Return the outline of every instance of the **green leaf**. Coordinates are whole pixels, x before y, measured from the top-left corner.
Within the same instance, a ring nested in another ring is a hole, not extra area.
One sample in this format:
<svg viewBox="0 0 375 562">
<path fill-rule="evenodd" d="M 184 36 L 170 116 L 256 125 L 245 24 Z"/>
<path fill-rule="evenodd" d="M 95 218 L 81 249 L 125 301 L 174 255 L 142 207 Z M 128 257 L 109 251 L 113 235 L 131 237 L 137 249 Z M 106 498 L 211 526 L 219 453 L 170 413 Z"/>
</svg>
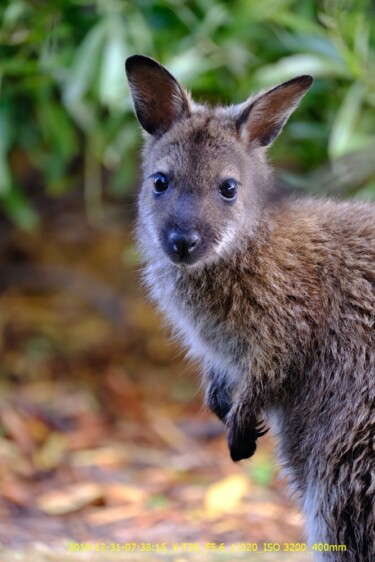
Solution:
<svg viewBox="0 0 375 562">
<path fill-rule="evenodd" d="M 354 51 L 357 57 L 365 63 L 369 60 L 370 48 L 371 27 L 370 23 L 363 12 L 356 15 L 356 23 L 354 41 Z"/>
<path fill-rule="evenodd" d="M 246 18 L 247 21 L 253 21 L 260 22 L 271 19 L 271 20 L 279 13 L 283 11 L 287 11 L 288 7 L 293 3 L 293 0 L 264 0 L 260 1 L 248 1 L 242 3 L 242 17 Z"/>
<path fill-rule="evenodd" d="M 17 23 L 27 15 L 30 15 L 31 10 L 27 3 L 21 0 L 13 0 L 11 3 L 10 1 L 8 5 L 5 9 L 3 15 L 3 24 L 5 28 L 10 28 L 15 27 Z"/>
<path fill-rule="evenodd" d="M 1 100 L 0 111 L 0 154 L 6 154 L 10 148 L 14 139 L 14 135 L 13 131 L 11 115 L 11 105 Z"/>
<path fill-rule="evenodd" d="M 158 37 L 155 32 L 155 25 L 151 26 L 146 19 L 146 14 L 136 10 L 127 16 L 125 24 L 121 21 L 121 25 L 125 28 L 127 43 L 133 47 L 133 52 L 140 52 L 151 55 L 155 52 L 154 39 L 157 41 Z"/>
<path fill-rule="evenodd" d="M 342 77 L 350 77 L 345 65 L 336 60 L 333 60 L 317 54 L 302 54 L 300 55 L 293 55 L 282 59 L 276 63 L 271 65 L 267 65 L 258 70 L 255 74 L 254 79 L 255 83 L 261 86 L 266 86 L 287 80 L 295 76 L 303 74 L 310 74 L 315 77 L 321 76 Z"/>
<path fill-rule="evenodd" d="M 9 192 L 11 188 L 11 174 L 7 160 L 4 155 L 4 154 L 0 152 L 0 196 L 2 196 Z"/>
<path fill-rule="evenodd" d="M 333 124 L 328 147 L 329 154 L 331 158 L 336 158 L 348 152 L 351 152 L 355 147 L 353 141 L 353 137 L 357 123 L 366 89 L 365 85 L 360 82 L 355 82 L 349 89 L 340 108 L 337 113 Z"/>
<path fill-rule="evenodd" d="M 10 111 L 8 106 L 2 103 L 0 110 L 0 195 L 3 195 L 11 189 L 11 173 L 7 159 L 7 155 L 12 143 L 13 138 L 11 122 Z"/>
<path fill-rule="evenodd" d="M 154 510 L 166 508 L 169 504 L 170 502 L 167 496 L 166 496 L 162 494 L 155 494 L 149 498 L 147 504 L 150 509 L 156 509 Z"/>
<path fill-rule="evenodd" d="M 258 454 L 258 458 L 254 458 L 249 469 L 250 474 L 254 481 L 258 484 L 264 486 L 269 486 L 273 479 L 275 474 L 275 464 L 273 456 L 267 452 L 259 451 Z"/>
<path fill-rule="evenodd" d="M 6 213 L 14 222 L 17 225 L 21 228 L 28 231 L 33 230 L 39 225 L 39 219 L 37 213 L 27 200 L 21 190 L 13 184 L 9 190 L 5 193 L 1 194 L 0 199 L 0 203 Z"/>
<path fill-rule="evenodd" d="M 273 16 L 273 20 L 277 23 L 282 26 L 288 27 L 292 29 L 298 33 L 302 33 L 300 32 L 311 34 L 319 37 L 320 36 L 324 38 L 324 31 L 321 26 L 319 26 L 317 22 L 311 20 L 305 17 L 302 17 L 298 14 L 292 11 L 285 11 L 287 10 L 279 12 Z"/>
<path fill-rule="evenodd" d="M 39 119 L 47 144 L 56 151 L 63 161 L 66 162 L 77 152 L 77 144 L 76 135 L 71 121 L 66 113 L 57 102 L 53 100 L 45 99 L 38 108 L 39 114 Z"/>
<path fill-rule="evenodd" d="M 366 200 L 375 201 L 375 178 L 374 180 L 370 182 L 365 186 L 356 192 L 356 196 L 357 198 Z"/>
<path fill-rule="evenodd" d="M 120 167 L 113 175 L 110 182 L 109 187 L 109 191 L 112 195 L 117 196 L 123 195 L 125 193 L 130 191 L 134 187 L 135 183 L 135 179 L 137 176 L 137 164 L 136 159 L 133 154 L 128 154 L 123 160 Z"/>
<path fill-rule="evenodd" d="M 125 39 L 115 32 L 110 35 L 104 47 L 101 68 L 99 84 L 99 99 L 102 104 L 114 109 L 122 109 L 126 108 L 125 100 L 126 96 L 125 93 L 124 62 L 129 53 L 125 43 Z"/>
<path fill-rule="evenodd" d="M 200 49 L 196 46 L 195 46 L 176 55 L 167 62 L 167 65 L 171 72 L 177 76 L 179 80 L 189 86 L 191 86 L 194 80 L 197 76 L 197 68 L 199 68 L 201 73 L 203 73 L 216 67 L 221 65 L 221 62 L 214 59 L 215 58 L 204 57 Z"/>
<path fill-rule="evenodd" d="M 92 114 L 86 107 L 82 99 L 89 90 L 93 88 L 98 70 L 98 62 L 101 58 L 102 50 L 104 45 L 106 30 L 105 21 L 99 21 L 88 33 L 76 52 L 71 70 L 68 75 L 65 81 L 65 86 L 63 94 L 64 103 L 72 114 L 84 126 L 89 127 L 93 125 Z"/>
</svg>

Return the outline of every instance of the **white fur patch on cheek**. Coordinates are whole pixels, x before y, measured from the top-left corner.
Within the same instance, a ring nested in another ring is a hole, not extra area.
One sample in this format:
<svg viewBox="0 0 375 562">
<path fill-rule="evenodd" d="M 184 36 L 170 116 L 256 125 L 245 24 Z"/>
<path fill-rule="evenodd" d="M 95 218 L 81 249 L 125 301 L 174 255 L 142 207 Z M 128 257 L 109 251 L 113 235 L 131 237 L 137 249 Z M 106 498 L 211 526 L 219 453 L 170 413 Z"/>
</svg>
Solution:
<svg viewBox="0 0 375 562">
<path fill-rule="evenodd" d="M 144 214 L 145 218 L 144 223 L 151 238 L 152 243 L 156 248 L 160 248 L 161 244 L 160 243 L 158 234 L 155 226 L 155 222 L 151 213 Z"/>
<path fill-rule="evenodd" d="M 221 256 L 224 253 L 229 250 L 236 236 L 237 231 L 236 230 L 231 224 L 225 231 L 218 244 L 216 245 L 215 250 L 216 253 Z"/>
</svg>

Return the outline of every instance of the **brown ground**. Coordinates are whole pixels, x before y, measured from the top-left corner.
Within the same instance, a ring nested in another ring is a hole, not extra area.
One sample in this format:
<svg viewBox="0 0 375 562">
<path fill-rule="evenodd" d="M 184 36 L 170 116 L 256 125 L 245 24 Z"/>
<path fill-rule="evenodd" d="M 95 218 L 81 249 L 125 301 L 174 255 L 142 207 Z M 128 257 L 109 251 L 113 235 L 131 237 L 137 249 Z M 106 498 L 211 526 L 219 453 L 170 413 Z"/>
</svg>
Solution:
<svg viewBox="0 0 375 562">
<path fill-rule="evenodd" d="M 0 241 L 0 544 L 0 561 L 127 560 L 168 560 L 182 562 L 193 560 L 308 561 L 310 556 L 283 552 L 285 543 L 303 543 L 302 520 L 275 468 L 272 438 L 263 438 L 254 459 L 235 465 L 230 461 L 222 425 L 203 409 L 197 372 L 182 359 L 177 347 L 172 346 L 139 286 L 136 258 L 125 227 L 97 228 L 88 227 L 80 213 L 74 211 L 50 217 L 39 234 L 28 235 L 6 229 Z M 263 552 L 265 543 L 280 544 L 280 552 Z"/>
</svg>

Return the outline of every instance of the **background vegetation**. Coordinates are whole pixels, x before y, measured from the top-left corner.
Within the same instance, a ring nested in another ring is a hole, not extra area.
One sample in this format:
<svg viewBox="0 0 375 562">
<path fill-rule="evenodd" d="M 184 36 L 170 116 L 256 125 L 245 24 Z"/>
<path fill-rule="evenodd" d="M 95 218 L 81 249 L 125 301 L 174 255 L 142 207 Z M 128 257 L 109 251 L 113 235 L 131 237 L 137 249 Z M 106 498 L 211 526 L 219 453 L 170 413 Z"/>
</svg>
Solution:
<svg viewBox="0 0 375 562">
<path fill-rule="evenodd" d="M 302 73 L 311 73 L 316 81 L 272 150 L 280 184 L 303 191 L 375 198 L 375 11 L 369 0 L 140 0 L 136 3 L 123 0 L 0 0 L 0 560 L 67 560 L 69 543 L 182 543 L 228 544 L 227 554 L 204 549 L 199 553 L 170 552 L 166 560 L 256 560 L 308 562 L 312 555 L 300 552 L 262 552 L 263 543 L 302 543 L 302 519 L 277 471 L 270 434 L 260 440 L 257 454 L 248 462 L 233 464 L 229 458 L 223 425 L 203 408 L 195 366 L 186 364 L 162 327 L 162 321 L 144 300 L 131 238 L 141 139 L 124 74 L 124 58 L 138 51 L 162 61 L 199 99 L 229 103 L 242 101 L 252 92 Z M 260 544 L 258 552 L 231 551 L 231 544 Z M 116 552 L 116 558 L 134 562 L 147 559 L 143 553 L 130 557 Z M 87 553 L 73 558 L 98 561 L 98 552 Z M 108 551 L 99 558 L 115 559 Z"/>
<path fill-rule="evenodd" d="M 103 215 L 103 199 L 114 204 L 135 186 L 140 137 L 124 76 L 124 59 L 136 51 L 159 59 L 199 98 L 225 102 L 241 101 L 254 91 L 302 73 L 310 73 L 316 78 L 314 87 L 273 150 L 273 156 L 282 169 L 281 180 L 296 187 L 313 191 L 375 197 L 375 105 L 375 43 L 374 6 L 367 0 L 230 0 L 140 0 L 136 2 L 121 0 L 79 0 L 46 2 L 42 0 L 6 0 L 0 6 L 0 201 L 5 214 L 22 227 L 31 228 L 37 224 L 38 216 L 33 198 L 37 191 L 55 198 L 78 185 L 83 185 L 87 212 L 94 221 Z"/>
</svg>

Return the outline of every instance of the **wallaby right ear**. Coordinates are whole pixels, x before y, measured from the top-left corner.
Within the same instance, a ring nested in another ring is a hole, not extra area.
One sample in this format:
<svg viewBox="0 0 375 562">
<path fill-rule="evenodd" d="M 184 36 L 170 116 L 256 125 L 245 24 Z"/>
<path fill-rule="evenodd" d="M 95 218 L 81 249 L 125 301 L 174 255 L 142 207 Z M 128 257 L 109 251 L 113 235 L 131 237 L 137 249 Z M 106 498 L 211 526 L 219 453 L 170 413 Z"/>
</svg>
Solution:
<svg viewBox="0 0 375 562">
<path fill-rule="evenodd" d="M 188 96 L 174 77 L 161 65 L 153 59 L 142 55 L 133 55 L 126 60 L 125 67 L 135 108 L 136 115 L 142 127 L 152 135 L 162 135 L 179 119 L 190 114 L 190 106 Z"/>
<path fill-rule="evenodd" d="M 259 95 L 253 100 L 244 104 L 240 115 L 237 124 L 241 131 L 245 136 L 248 143 L 257 143 L 261 146 L 269 146 L 281 131 L 284 125 L 310 87 L 313 81 L 312 77 L 308 75 L 302 75 L 281 84 Z"/>
</svg>

